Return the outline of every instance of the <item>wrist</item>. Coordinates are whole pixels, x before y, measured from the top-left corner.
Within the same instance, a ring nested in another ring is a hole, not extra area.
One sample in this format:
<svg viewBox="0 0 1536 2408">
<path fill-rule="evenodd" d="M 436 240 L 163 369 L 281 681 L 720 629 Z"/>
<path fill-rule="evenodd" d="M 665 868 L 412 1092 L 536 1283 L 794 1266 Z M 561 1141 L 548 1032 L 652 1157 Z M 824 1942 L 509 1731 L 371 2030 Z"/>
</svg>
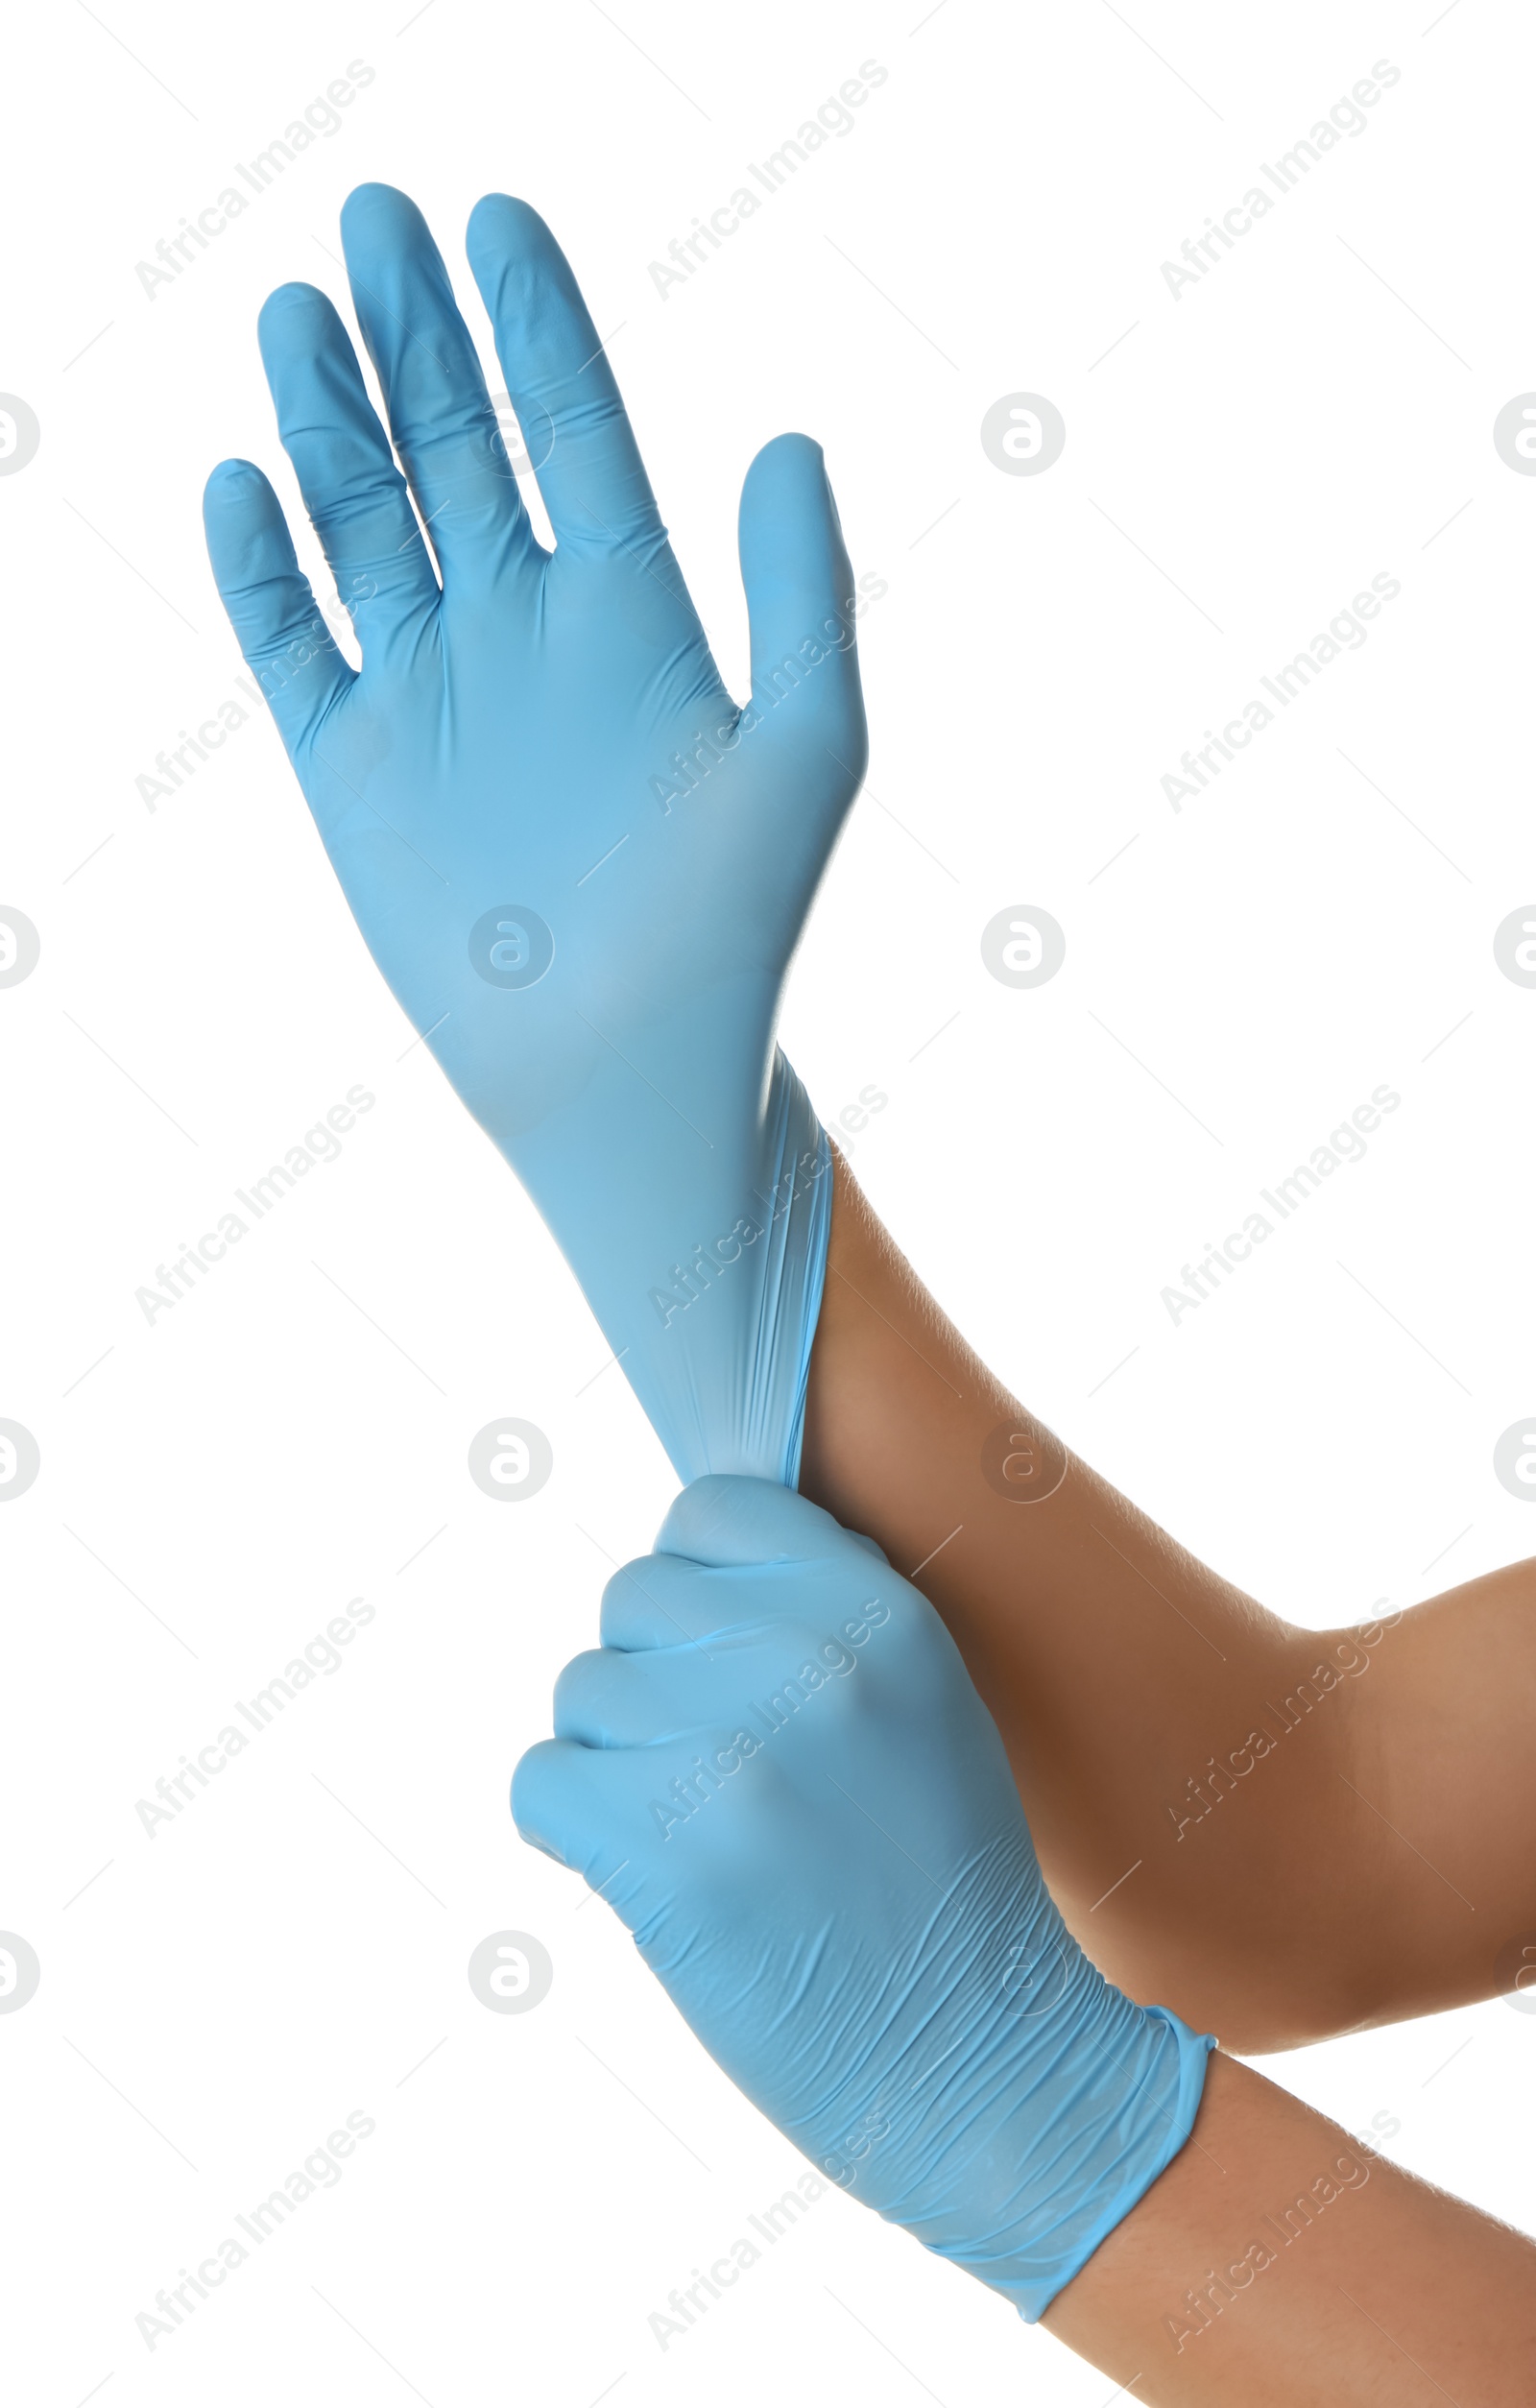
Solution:
<svg viewBox="0 0 1536 2408">
<path fill-rule="evenodd" d="M 950 2202 L 942 2216 L 904 2217 L 898 2203 L 884 2208 L 920 2239 L 1013 2300 L 1026 2321 L 1036 2322 L 1185 2146 L 1196 2119 L 1213 2038 L 1193 2034 L 1169 2010 L 1142 2007 L 1104 1978 L 1067 1930 L 1023 1840 L 972 1871 L 949 1909 L 976 1937 L 950 1930 L 948 1948 L 970 1962 L 969 2040 L 963 2067 L 951 2069 L 944 2107 L 944 2128 L 965 2135 L 963 2162 L 926 2167 L 923 2188 Z"/>
<path fill-rule="evenodd" d="M 744 1473 L 794 1486 L 798 1477 L 810 1354 L 821 1304 L 831 1213 L 830 1148 L 802 1085 L 776 1047 L 757 1079 L 739 1082 L 754 1105 L 736 1093 L 711 1106 L 684 1089 L 675 1103 L 620 1061 L 599 1064 L 577 1107 L 554 1117 L 517 1144 L 515 1167 L 558 1240 L 625 1374 L 684 1483 L 708 1472 Z"/>
</svg>

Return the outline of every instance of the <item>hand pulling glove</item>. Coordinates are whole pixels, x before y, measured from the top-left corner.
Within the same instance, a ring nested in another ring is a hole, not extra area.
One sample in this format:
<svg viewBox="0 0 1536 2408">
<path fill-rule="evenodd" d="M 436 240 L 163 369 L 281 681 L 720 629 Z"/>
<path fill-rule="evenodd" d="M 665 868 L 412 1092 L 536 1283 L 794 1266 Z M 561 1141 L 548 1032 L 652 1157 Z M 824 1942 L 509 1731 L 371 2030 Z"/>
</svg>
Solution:
<svg viewBox="0 0 1536 2408">
<path fill-rule="evenodd" d="M 1137 2006 L 1088 1963 L 1045 1890 L 1001 1740 L 937 1613 L 876 1549 L 804 1499 L 753 1479 L 713 1477 L 684 1491 L 666 1517 L 656 1553 L 616 1574 L 603 1596 L 602 1649 L 576 1657 L 556 1686 L 554 1739 L 532 1747 L 516 1769 L 512 1808 L 523 1837 L 582 1874 L 616 1912 L 695 2034 L 744 2093 L 830 2179 L 1038 2317 L 1186 2143 L 1196 2116 L 1210 2047 L 1165 2009 Z"/>
<path fill-rule="evenodd" d="M 334 645 L 265 476 L 240 460 L 214 470 L 204 504 L 213 571 L 244 656 L 260 681 L 348 904 L 395 996 L 543 1214 L 682 1479 L 713 1468 L 794 1481 L 830 1212 L 828 1143 L 773 1034 L 787 966 L 866 759 L 849 564 L 818 445 L 797 434 L 772 441 L 750 467 L 740 506 L 739 549 L 751 627 L 752 700 L 743 708 L 727 693 L 666 538 L 607 357 L 565 260 L 540 218 L 521 201 L 491 196 L 472 212 L 467 244 L 527 454 L 557 539 L 552 553 L 535 540 L 507 445 L 440 254 L 415 205 L 389 186 L 366 185 L 346 203 L 342 231 L 355 309 L 389 411 L 387 438 L 339 315 L 317 289 L 288 284 L 266 302 L 258 332 L 282 440 L 363 652 L 360 675 Z"/>
</svg>

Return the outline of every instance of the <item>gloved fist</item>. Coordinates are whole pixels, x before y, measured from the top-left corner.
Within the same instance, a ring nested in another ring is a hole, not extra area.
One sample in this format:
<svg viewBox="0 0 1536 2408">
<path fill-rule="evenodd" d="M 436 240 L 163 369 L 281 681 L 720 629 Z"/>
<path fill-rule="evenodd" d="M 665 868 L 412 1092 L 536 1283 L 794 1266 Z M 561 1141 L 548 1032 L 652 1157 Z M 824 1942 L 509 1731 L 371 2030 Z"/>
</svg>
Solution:
<svg viewBox="0 0 1536 2408">
<path fill-rule="evenodd" d="M 340 654 L 297 561 L 276 495 L 257 468 L 229 460 L 210 476 L 204 507 L 213 569 L 241 648 L 261 683 L 337 875 L 375 961 L 454 1085 L 534 1194 L 684 1477 L 710 1464 L 795 1476 L 799 1402 L 825 1251 L 825 1140 L 772 1040 L 785 969 L 866 760 L 848 562 L 819 447 L 799 434 L 777 438 L 747 472 L 739 547 L 752 630 L 753 698 L 741 707 L 726 691 L 668 542 L 609 363 L 565 259 L 527 204 L 494 195 L 473 210 L 467 248 L 557 546 L 540 547 L 443 261 L 416 205 L 387 185 L 364 185 L 346 203 L 342 231 L 355 308 L 389 412 L 385 434 L 337 311 L 314 287 L 290 283 L 266 302 L 258 331 L 283 442 L 363 650 L 360 675 Z M 728 1299 L 684 1332 L 680 1323 L 729 1270 Z"/>
<path fill-rule="evenodd" d="M 556 1737 L 524 1755 L 513 1784 L 513 1811 L 523 1837 L 584 1875 L 616 1912 L 693 2031 L 732 2080 L 823 2172 L 1037 2316 L 1174 2155 L 1193 2125 L 1208 2047 L 1163 2009 L 1142 2010 L 1106 1983 L 1077 1948 L 1044 1888 L 1001 1740 L 938 1615 L 876 1548 L 800 1497 L 749 1478 L 708 1478 L 677 1499 L 653 1554 L 617 1573 L 603 1596 L 601 1649 L 575 1658 L 555 1691 Z"/>
</svg>

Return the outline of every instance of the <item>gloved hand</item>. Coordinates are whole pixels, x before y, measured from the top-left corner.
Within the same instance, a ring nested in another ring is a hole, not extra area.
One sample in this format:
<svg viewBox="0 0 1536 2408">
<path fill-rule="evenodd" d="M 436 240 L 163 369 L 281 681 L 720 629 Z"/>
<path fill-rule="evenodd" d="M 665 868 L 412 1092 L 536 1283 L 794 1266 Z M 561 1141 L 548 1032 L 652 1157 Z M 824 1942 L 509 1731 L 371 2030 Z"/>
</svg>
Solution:
<svg viewBox="0 0 1536 2408">
<path fill-rule="evenodd" d="M 500 195 L 480 201 L 469 221 L 468 251 L 557 546 L 536 541 L 470 338 L 420 212 L 390 186 L 365 185 L 347 201 L 342 230 L 355 307 L 441 583 L 340 318 L 319 290 L 287 284 L 267 301 L 258 330 L 281 437 L 364 651 L 360 676 L 339 653 L 297 560 L 277 498 L 258 469 L 231 460 L 212 472 L 204 508 L 213 570 L 243 653 L 261 683 L 344 891 L 378 966 L 463 1098 L 517 1171 L 558 1240 L 682 1478 L 716 1467 L 792 1481 L 830 1214 L 827 1141 L 773 1038 L 785 970 L 866 759 L 848 562 L 819 447 L 799 434 L 770 442 L 747 472 L 738 534 L 751 627 L 753 697 L 744 709 L 727 694 L 670 548 L 607 358 L 564 257 L 533 209 Z"/>
<path fill-rule="evenodd" d="M 937 1614 L 873 1547 L 804 1499 L 752 1479 L 714 1477 L 687 1488 L 669 1511 L 655 1553 L 617 1573 L 603 1595 L 602 1649 L 576 1657 L 555 1690 L 556 1739 L 532 1747 L 516 1770 L 512 1808 L 523 1837 L 582 1874 L 616 1911 L 695 2034 L 744 2093 L 827 2175 L 1008 2297 L 1033 2322 L 1170 2161 L 1192 2130 L 1210 2041 L 1111 1987 L 1082 1954 L 1044 1887 L 1003 1745 Z"/>
</svg>

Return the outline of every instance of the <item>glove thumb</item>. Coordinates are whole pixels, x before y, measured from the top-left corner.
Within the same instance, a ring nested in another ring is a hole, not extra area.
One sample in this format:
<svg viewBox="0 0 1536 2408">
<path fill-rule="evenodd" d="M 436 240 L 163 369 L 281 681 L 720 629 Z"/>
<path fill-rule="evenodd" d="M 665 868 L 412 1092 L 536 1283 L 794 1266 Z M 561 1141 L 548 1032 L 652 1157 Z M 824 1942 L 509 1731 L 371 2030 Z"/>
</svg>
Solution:
<svg viewBox="0 0 1536 2408">
<path fill-rule="evenodd" d="M 855 783 L 862 777 L 868 752 L 858 674 L 853 615 L 854 581 L 820 445 L 798 432 L 777 436 L 755 457 L 744 483 L 738 524 L 739 558 L 750 621 L 753 709 L 765 720 L 795 730 L 805 742 L 829 752 Z"/>
</svg>

